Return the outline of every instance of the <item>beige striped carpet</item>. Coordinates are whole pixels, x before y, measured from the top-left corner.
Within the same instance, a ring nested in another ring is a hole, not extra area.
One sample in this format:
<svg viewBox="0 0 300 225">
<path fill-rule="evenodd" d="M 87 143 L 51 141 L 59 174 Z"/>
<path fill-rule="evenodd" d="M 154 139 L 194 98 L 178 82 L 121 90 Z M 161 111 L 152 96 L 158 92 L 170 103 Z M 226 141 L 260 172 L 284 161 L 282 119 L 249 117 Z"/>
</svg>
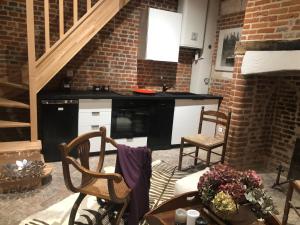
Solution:
<svg viewBox="0 0 300 225">
<path fill-rule="evenodd" d="M 150 203 L 151 209 L 156 207 L 165 201 L 173 197 L 174 195 L 174 188 L 175 182 L 188 174 L 187 172 L 179 172 L 176 167 L 162 161 L 158 160 L 152 163 L 152 172 L 150 194 Z M 68 217 L 70 213 L 71 208 L 77 198 L 78 194 L 73 194 L 60 202 L 55 204 L 50 207 L 27 218 L 20 223 L 20 225 L 68 225 Z M 86 197 L 82 203 L 80 208 L 77 214 L 76 225 L 93 225 L 97 224 L 102 225 L 110 225 L 109 221 L 108 216 L 104 216 L 99 222 L 99 218 L 106 213 L 101 209 L 97 203 L 96 198 L 92 197 Z M 142 220 L 141 224 L 146 224 Z"/>
</svg>

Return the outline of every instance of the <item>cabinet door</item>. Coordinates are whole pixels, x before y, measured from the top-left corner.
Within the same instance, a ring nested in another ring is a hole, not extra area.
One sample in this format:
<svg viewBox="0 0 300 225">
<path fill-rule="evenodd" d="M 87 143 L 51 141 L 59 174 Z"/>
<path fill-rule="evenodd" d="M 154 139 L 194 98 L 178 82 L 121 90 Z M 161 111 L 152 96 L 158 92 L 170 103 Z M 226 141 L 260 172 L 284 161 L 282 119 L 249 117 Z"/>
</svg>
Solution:
<svg viewBox="0 0 300 225">
<path fill-rule="evenodd" d="M 194 135 L 198 133 L 199 124 L 200 120 L 200 115 L 202 106 L 204 106 L 206 110 L 218 110 L 218 100 L 175 100 L 175 104 L 173 124 L 172 133 L 172 139 L 171 144 L 180 144 L 181 140 L 181 137 L 185 136 Z M 203 125 L 202 133 L 208 135 L 214 135 L 215 126 L 208 122 L 204 122 Z"/>
<path fill-rule="evenodd" d="M 148 24 L 147 43 L 145 59 L 152 60 L 174 62 L 178 62 L 180 40 L 181 26 L 182 14 L 178 13 L 150 8 L 148 16 Z"/>
</svg>

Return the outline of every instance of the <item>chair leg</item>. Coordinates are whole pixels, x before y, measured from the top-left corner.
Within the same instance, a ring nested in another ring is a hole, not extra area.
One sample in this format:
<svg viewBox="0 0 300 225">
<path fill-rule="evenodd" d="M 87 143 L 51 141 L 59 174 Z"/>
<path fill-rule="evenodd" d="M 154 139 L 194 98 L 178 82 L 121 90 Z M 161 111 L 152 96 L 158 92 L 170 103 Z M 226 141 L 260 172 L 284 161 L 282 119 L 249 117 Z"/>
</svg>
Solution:
<svg viewBox="0 0 300 225">
<path fill-rule="evenodd" d="M 122 209 L 120 210 L 116 216 L 115 220 L 113 221 L 113 225 L 119 225 L 121 221 L 121 219 L 128 205 L 129 201 L 126 201 L 123 205 Z"/>
<path fill-rule="evenodd" d="M 210 164 L 211 153 L 211 149 L 208 149 L 207 154 L 206 165 L 209 166 Z"/>
<path fill-rule="evenodd" d="M 78 209 L 83 199 L 85 198 L 86 194 L 80 193 L 73 206 L 70 214 L 69 221 L 68 225 L 74 225 L 75 221 L 75 217 Z"/>
<path fill-rule="evenodd" d="M 199 152 L 199 147 L 196 147 L 195 153 L 194 166 L 198 165 L 197 164 L 197 163 L 198 157 L 197 159 Z"/>
<path fill-rule="evenodd" d="M 179 159 L 178 170 L 181 170 L 182 168 L 182 162 L 183 154 L 184 144 L 184 140 L 185 139 L 181 138 L 181 142 L 180 149 Z"/>
<path fill-rule="evenodd" d="M 225 160 L 225 159 L 226 145 L 224 145 L 222 149 L 221 162 L 223 165 Z"/>
<path fill-rule="evenodd" d="M 288 192 L 287 193 L 285 205 L 283 217 L 282 221 L 282 225 L 286 225 L 287 223 L 289 213 L 290 209 L 290 202 L 292 198 L 293 192 L 293 185 L 291 181 L 289 184 Z"/>
</svg>

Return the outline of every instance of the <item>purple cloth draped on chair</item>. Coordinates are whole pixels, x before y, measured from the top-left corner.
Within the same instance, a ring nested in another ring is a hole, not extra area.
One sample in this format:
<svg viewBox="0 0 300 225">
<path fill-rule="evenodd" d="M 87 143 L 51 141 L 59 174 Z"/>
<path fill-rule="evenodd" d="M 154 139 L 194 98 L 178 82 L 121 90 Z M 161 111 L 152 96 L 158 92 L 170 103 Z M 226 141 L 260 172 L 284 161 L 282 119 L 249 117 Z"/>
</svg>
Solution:
<svg viewBox="0 0 300 225">
<path fill-rule="evenodd" d="M 128 225 L 138 225 L 139 221 L 149 210 L 149 199 L 150 179 L 152 171 L 151 166 L 151 154 L 150 150 L 146 147 L 141 147 L 133 148 L 123 145 L 117 145 L 117 154 L 116 167 L 115 172 L 122 175 L 127 185 L 132 189 L 130 199 L 128 210 Z"/>
</svg>

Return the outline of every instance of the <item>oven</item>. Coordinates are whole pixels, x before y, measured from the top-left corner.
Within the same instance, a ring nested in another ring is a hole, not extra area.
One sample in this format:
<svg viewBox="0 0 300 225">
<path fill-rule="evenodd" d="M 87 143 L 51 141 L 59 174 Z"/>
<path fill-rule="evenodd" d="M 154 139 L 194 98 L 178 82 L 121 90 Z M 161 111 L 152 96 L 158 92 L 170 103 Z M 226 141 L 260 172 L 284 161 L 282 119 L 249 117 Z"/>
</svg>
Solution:
<svg viewBox="0 0 300 225">
<path fill-rule="evenodd" d="M 119 138 L 147 137 L 149 133 L 150 122 L 152 103 L 150 100 L 141 100 L 133 99 L 135 100 L 121 99 L 114 99 L 112 102 L 112 110 L 111 133 L 111 137 L 116 139 Z"/>
</svg>

